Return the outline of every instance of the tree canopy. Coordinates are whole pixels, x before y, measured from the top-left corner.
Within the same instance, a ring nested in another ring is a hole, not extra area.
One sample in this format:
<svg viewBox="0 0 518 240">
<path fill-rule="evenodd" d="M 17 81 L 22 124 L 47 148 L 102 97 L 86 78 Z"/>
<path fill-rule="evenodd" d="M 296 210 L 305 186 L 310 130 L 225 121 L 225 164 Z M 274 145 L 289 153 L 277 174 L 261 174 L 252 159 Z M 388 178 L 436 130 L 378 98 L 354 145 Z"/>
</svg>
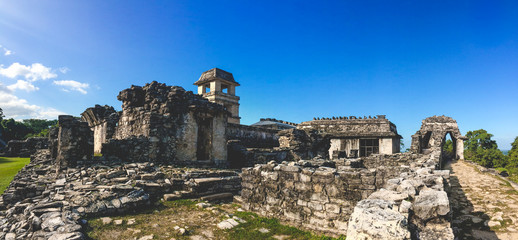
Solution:
<svg viewBox="0 0 518 240">
<path fill-rule="evenodd" d="M 3 141 L 7 142 L 11 140 L 23 140 L 30 137 L 44 137 L 48 135 L 49 128 L 57 124 L 57 120 L 31 119 L 26 119 L 21 121 L 17 121 L 11 118 L 9 119 L 4 118 L 3 112 L 0 107 L 0 136 Z"/>
<path fill-rule="evenodd" d="M 483 129 L 473 131 L 469 131 L 466 135 L 467 139 L 465 142 L 465 149 L 464 154 L 465 158 L 473 161 L 478 163 L 483 166 L 488 167 L 506 167 L 508 164 L 508 159 L 498 148 L 496 141 L 491 139 L 494 136 Z"/>
</svg>

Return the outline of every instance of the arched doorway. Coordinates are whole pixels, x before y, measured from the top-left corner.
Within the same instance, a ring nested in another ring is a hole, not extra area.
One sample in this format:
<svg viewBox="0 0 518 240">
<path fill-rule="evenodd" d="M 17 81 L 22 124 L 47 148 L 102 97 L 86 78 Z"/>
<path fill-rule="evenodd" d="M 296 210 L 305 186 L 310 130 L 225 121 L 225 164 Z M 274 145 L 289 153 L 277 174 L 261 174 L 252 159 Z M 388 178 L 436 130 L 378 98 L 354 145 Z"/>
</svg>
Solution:
<svg viewBox="0 0 518 240">
<path fill-rule="evenodd" d="M 452 152 L 454 152 L 454 159 L 464 159 L 463 153 L 464 149 L 463 141 L 468 138 L 461 135 L 456 121 L 450 117 L 444 116 L 433 116 L 423 120 L 421 128 L 412 137 L 411 151 L 415 153 L 428 153 L 434 151 L 438 151 L 442 152 L 442 146 L 446 143 L 448 134 L 452 144 Z"/>
</svg>

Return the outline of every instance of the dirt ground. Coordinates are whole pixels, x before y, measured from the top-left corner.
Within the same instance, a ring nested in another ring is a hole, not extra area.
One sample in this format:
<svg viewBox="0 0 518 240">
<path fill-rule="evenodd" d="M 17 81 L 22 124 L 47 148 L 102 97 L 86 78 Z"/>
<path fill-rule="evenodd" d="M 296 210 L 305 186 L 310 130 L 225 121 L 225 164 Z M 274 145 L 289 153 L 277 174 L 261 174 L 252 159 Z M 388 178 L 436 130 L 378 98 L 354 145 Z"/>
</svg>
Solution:
<svg viewBox="0 0 518 240">
<path fill-rule="evenodd" d="M 451 169 L 450 185 L 451 183 L 452 191 L 450 198 L 452 198 L 452 208 L 454 211 L 453 222 L 453 226 L 458 228 L 464 239 L 500 239 L 507 240 L 518 239 L 518 191 L 511 186 L 509 182 L 497 176 L 482 172 L 474 164 L 460 160 L 449 163 L 447 169 Z"/>
</svg>

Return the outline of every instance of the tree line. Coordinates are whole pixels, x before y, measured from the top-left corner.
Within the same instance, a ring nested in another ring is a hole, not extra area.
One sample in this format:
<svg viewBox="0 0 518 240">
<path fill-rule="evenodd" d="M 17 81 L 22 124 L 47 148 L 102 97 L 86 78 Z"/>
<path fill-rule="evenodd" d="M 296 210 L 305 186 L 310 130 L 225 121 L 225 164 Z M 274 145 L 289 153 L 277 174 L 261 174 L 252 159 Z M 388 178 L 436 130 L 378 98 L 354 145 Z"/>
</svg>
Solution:
<svg viewBox="0 0 518 240">
<path fill-rule="evenodd" d="M 7 143 L 8 141 L 13 140 L 22 140 L 26 139 L 30 137 L 44 137 L 48 136 L 48 132 L 51 127 L 57 125 L 57 120 L 31 119 L 25 119 L 21 121 L 17 121 L 12 118 L 8 119 L 4 117 L 3 111 L 0 107 L 0 139 Z"/>
</svg>

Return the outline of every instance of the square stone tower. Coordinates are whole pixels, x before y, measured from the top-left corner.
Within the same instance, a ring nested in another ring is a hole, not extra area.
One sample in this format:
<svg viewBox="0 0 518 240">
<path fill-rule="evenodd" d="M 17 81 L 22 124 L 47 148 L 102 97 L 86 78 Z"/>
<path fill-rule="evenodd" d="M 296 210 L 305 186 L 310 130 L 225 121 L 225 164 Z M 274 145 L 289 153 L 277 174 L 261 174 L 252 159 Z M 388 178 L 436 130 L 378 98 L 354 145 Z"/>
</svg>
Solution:
<svg viewBox="0 0 518 240">
<path fill-rule="evenodd" d="M 239 102 L 240 98 L 235 95 L 235 87 L 240 86 L 240 84 L 234 80 L 232 73 L 216 68 L 214 68 L 207 71 L 203 72 L 198 81 L 195 82 L 194 85 L 198 86 L 198 94 L 199 94 L 206 98 L 211 102 L 217 103 L 222 105 L 232 114 L 228 119 L 228 123 L 240 124 L 239 109 Z"/>
</svg>

